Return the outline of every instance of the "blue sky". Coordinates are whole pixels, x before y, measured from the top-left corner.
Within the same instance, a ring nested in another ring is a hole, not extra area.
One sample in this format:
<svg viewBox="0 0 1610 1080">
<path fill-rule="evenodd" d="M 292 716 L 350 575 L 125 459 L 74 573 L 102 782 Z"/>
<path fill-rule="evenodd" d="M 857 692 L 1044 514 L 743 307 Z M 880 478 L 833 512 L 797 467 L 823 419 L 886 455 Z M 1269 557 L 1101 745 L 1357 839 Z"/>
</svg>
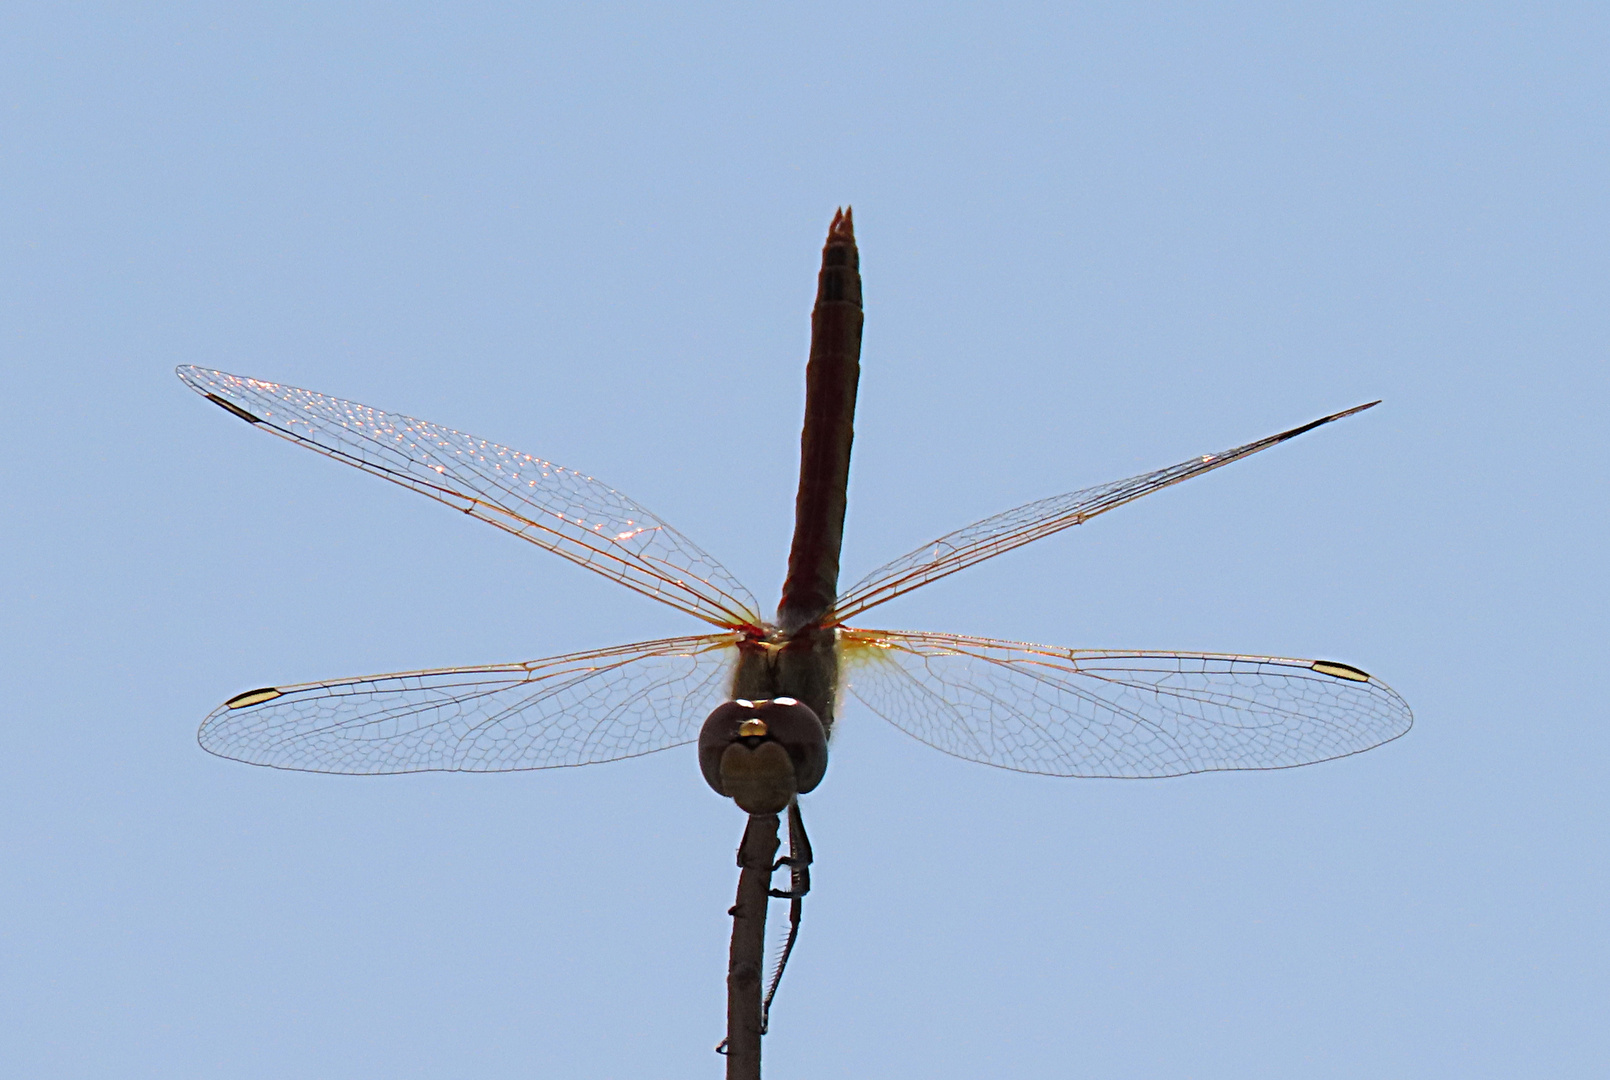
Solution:
<svg viewBox="0 0 1610 1080">
<path fill-rule="evenodd" d="M 939 533 L 1015 504 L 1166 465 L 1380 397 L 1383 406 L 925 589 L 876 613 L 881 623 L 1088 647 L 1178 648 L 1333 657 L 1380 675 L 1416 709 L 1412 734 L 1366 756 L 1289 772 L 1114 783 L 1026 777 L 944 758 L 854 707 L 842 719 L 827 780 L 809 800 L 816 887 L 766 1044 L 767 1076 L 1281 1077 L 1595 1075 L 1606 1055 L 1604 612 L 1607 315 L 1607 16 L 1600 5 L 880 5 L 831 11 L 799 5 L 23 5 L 0 14 L 0 433 L 4 755 L 0 781 L 0 1036 L 16 1074 L 33 1077 L 690 1077 L 715 1075 L 739 812 L 704 788 L 691 749 L 558 773 L 364 779 L 286 774 L 209 758 L 193 729 L 216 703 L 249 686 L 423 666 L 520 659 L 696 630 L 687 620 L 458 514 L 255 433 L 183 389 L 171 369 L 190 362 L 320 390 L 467 430 L 601 477 L 675 523 L 772 604 L 787 555 L 814 265 L 835 206 L 854 203 L 867 302 L 862 384 L 844 561 L 849 579 Z"/>
</svg>

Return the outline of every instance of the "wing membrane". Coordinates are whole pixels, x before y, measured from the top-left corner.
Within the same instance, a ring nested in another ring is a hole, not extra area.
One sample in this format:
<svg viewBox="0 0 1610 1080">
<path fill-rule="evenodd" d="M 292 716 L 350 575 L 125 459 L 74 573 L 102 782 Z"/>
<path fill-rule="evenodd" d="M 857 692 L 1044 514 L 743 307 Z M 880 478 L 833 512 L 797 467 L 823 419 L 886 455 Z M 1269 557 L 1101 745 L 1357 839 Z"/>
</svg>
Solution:
<svg viewBox="0 0 1610 1080">
<path fill-rule="evenodd" d="M 690 540 L 632 500 L 591 477 L 445 427 L 309 391 L 185 365 L 176 372 L 187 385 L 237 415 L 283 438 L 421 493 L 514 534 L 638 591 L 720 627 L 759 625 L 758 605 L 746 589 L 724 568 Z"/>
<path fill-rule="evenodd" d="M 1070 527 L 1143 496 L 1216 469 L 1316 428 L 1373 406 L 1374 402 L 1337 413 L 1222 453 L 1202 455 L 1161 470 L 1025 504 L 954 531 L 871 572 L 839 597 L 829 622 L 844 622 L 879 604 L 976 563 Z"/>
<path fill-rule="evenodd" d="M 1390 687 L 1345 664 L 1284 658 L 1177 652 L 1085 651 L 955 635 L 843 629 L 840 633 L 847 683 L 857 699 L 910 736 L 955 756 L 1016 771 L 1078 777 L 1161 777 L 1208 771 L 1286 768 L 1354 754 L 1402 736 L 1412 725 L 1411 709 Z"/>
<path fill-rule="evenodd" d="M 734 633 L 660 640 L 521 663 L 408 672 L 248 691 L 218 708 L 201 724 L 197 740 L 210 753 L 258 765 L 325 773 L 374 774 L 439 770 L 489 772 L 573 766 L 637 756 L 693 741 L 705 716 L 728 696 L 737 652 Z"/>
</svg>

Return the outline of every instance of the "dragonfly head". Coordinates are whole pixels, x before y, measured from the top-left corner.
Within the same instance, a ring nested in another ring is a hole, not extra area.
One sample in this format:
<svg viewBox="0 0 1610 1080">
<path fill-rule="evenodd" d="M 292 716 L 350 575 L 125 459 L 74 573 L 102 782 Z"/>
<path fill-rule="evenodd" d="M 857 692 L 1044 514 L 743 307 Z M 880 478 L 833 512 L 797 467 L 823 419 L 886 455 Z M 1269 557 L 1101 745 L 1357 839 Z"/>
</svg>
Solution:
<svg viewBox="0 0 1610 1080">
<path fill-rule="evenodd" d="M 827 760 L 826 734 L 814 711 L 794 698 L 781 697 L 762 701 L 739 699 L 721 704 L 706 721 L 699 736 L 699 765 L 708 784 L 719 794 L 734 799 L 742 809 L 755 814 L 776 813 L 786 808 L 796 794 L 808 792 L 817 786 L 825 772 Z"/>
</svg>

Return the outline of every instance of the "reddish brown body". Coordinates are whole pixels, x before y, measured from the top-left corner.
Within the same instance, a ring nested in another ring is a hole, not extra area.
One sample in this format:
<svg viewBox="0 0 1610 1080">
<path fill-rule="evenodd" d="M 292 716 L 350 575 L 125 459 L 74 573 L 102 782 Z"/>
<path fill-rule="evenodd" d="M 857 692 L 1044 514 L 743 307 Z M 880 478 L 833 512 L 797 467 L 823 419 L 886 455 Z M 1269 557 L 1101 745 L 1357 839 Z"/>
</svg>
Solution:
<svg viewBox="0 0 1610 1080">
<path fill-rule="evenodd" d="M 861 282 L 851 214 L 835 215 L 824 249 L 816 302 L 812 316 L 812 341 L 806 376 L 806 408 L 801 440 L 801 468 L 796 504 L 796 526 L 778 619 L 783 634 L 791 634 L 813 623 L 830 610 L 836 597 L 858 381 L 863 322 Z"/>
<path fill-rule="evenodd" d="M 859 369 L 863 317 L 859 259 L 849 210 L 835 214 L 824 249 L 812 326 L 795 529 L 776 626 L 759 627 L 739 642 L 740 656 L 729 702 L 711 715 L 700 738 L 700 762 L 708 782 L 752 815 L 739 854 L 741 872 L 729 964 L 728 1040 L 724 1044 L 728 1080 L 759 1080 L 761 1039 L 765 1026 L 760 977 L 767 895 L 791 898 L 790 935 L 772 983 L 773 993 L 798 929 L 802 899 L 809 888 L 810 853 L 796 796 L 815 787 L 825 771 L 838 685 L 838 632 L 822 624 L 836 602 Z M 746 738 L 736 708 L 789 697 L 803 704 L 795 710 L 819 721 L 771 734 Z M 786 807 L 789 817 L 791 888 L 786 894 L 769 890 L 779 811 Z"/>
<path fill-rule="evenodd" d="M 1027 504 L 970 525 L 894 560 L 842 595 L 837 594 L 863 319 L 857 249 L 848 210 L 835 215 L 824 249 L 812 324 L 796 526 L 776 625 L 765 622 L 749 594 L 683 535 L 592 478 L 435 425 L 298 389 L 189 366 L 178 371 L 188 385 L 249 424 L 438 500 L 715 625 L 719 633 L 641 643 L 521 663 L 440 669 L 252 690 L 229 699 L 204 722 L 198 736 L 208 751 L 263 765 L 328 772 L 543 768 L 628 757 L 673 745 L 680 732 L 665 693 L 680 688 L 707 701 L 714 677 L 739 651 L 728 700 L 711 714 L 698 741 L 701 768 L 710 786 L 748 812 L 729 962 L 727 1080 L 758 1080 L 767 1012 L 798 931 L 813 858 L 797 798 L 822 781 L 835 711 L 841 650 L 879 649 L 887 659 L 856 690 L 896 726 L 949 753 L 1005 768 L 1072 776 L 1163 776 L 1230 768 L 1281 768 L 1344 756 L 1401 736 L 1413 721 L 1407 703 L 1364 671 L 1339 662 L 1220 654 L 1076 650 L 942 634 L 855 630 L 842 625 L 878 604 L 969 566 L 1365 409 L 1367 404 L 1225 451 L 1117 482 Z M 765 922 L 770 898 L 790 900 L 789 934 L 763 994 Z M 780 812 L 787 810 L 789 855 L 776 861 Z M 1015 706 L 1025 710 L 1007 739 L 996 737 Z M 775 871 L 789 867 L 788 888 L 773 888 Z M 636 697 L 615 702 L 606 691 L 627 689 Z"/>
<path fill-rule="evenodd" d="M 836 600 L 858 380 L 863 318 L 861 280 L 851 212 L 836 213 L 824 247 L 812 324 L 812 344 L 807 368 L 805 420 L 801 437 L 801 469 L 796 504 L 796 524 L 777 624 L 744 643 L 732 696 L 754 700 L 793 697 L 809 706 L 829 734 L 834 721 L 838 676 L 836 629 L 820 625 Z"/>
</svg>

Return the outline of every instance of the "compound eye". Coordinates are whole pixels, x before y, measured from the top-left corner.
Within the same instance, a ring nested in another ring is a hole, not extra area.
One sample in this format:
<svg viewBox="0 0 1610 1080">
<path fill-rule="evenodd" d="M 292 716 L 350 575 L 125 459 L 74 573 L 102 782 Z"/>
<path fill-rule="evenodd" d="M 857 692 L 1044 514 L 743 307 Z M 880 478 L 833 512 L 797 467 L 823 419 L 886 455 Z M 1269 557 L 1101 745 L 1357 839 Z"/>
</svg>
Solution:
<svg viewBox="0 0 1610 1080">
<path fill-rule="evenodd" d="M 717 707 L 705 721 L 698 738 L 698 757 L 701 771 L 710 787 L 719 794 L 731 796 L 722 777 L 722 762 L 729 749 L 741 750 L 745 754 L 770 754 L 781 748 L 793 766 L 792 790 L 805 794 L 815 788 L 825 773 L 827 754 L 825 730 L 812 709 L 793 698 L 781 697 L 768 700 L 731 700 Z"/>
<path fill-rule="evenodd" d="M 791 697 L 780 697 L 764 702 L 756 702 L 756 710 L 767 726 L 769 737 L 787 749 L 796 767 L 799 793 L 808 793 L 819 783 L 825 771 L 827 759 L 826 733 L 818 717 L 810 707 Z"/>
</svg>

